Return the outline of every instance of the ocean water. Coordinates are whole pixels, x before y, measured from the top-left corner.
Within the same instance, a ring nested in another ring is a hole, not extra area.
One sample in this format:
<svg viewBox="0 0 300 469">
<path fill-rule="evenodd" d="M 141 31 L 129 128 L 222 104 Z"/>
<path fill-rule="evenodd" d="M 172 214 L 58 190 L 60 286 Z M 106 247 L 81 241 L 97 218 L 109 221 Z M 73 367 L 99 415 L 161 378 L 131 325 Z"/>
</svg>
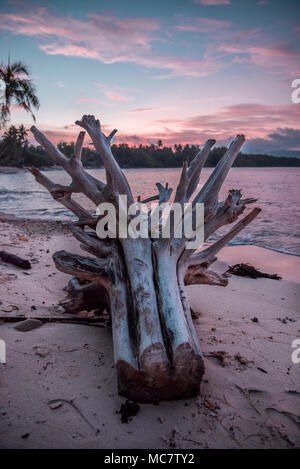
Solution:
<svg viewBox="0 0 300 469">
<path fill-rule="evenodd" d="M 232 168 L 229 173 L 220 193 L 220 201 L 225 198 L 229 189 L 242 189 L 243 196 L 257 198 L 258 202 L 254 205 L 261 207 L 262 211 L 256 219 L 231 242 L 231 244 L 252 244 L 286 253 L 300 256 L 300 168 Z M 20 172 L 11 174 L 0 173 L 0 212 L 11 213 L 19 217 L 40 218 L 70 219 L 75 218 L 65 208 L 51 198 L 47 191 L 37 183 L 29 172 Z M 142 199 L 157 193 L 155 182 L 168 183 L 170 187 L 176 188 L 180 173 L 179 168 L 163 169 L 154 169 L 129 169 L 125 170 L 126 175 L 133 190 L 134 196 L 141 195 Z M 49 178 L 58 183 L 65 184 L 70 182 L 68 175 L 59 170 L 51 170 L 46 173 Z M 83 195 L 74 196 L 85 208 L 94 209 L 93 204 Z M 105 174 L 103 169 L 88 170 L 94 176 L 105 182 Z M 199 189 L 211 172 L 212 168 L 205 168 L 202 174 Z M 229 224 L 214 236 L 216 238 L 230 228 Z"/>
</svg>

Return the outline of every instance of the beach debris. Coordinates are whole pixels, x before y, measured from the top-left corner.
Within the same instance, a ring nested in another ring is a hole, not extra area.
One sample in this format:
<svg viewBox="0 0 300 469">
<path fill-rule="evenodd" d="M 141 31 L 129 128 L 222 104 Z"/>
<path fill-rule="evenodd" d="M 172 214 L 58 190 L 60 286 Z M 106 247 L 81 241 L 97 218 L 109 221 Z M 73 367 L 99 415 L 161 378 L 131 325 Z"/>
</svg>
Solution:
<svg viewBox="0 0 300 469">
<path fill-rule="evenodd" d="M 180 439 L 182 438 L 176 426 L 171 432 L 171 434 L 169 438 L 162 436 L 159 438 L 170 448 L 178 448 L 180 444 Z"/>
<path fill-rule="evenodd" d="M 190 310 L 192 319 L 196 319 L 200 317 L 201 315 L 201 313 L 199 312 L 194 311 L 191 307 Z"/>
<path fill-rule="evenodd" d="M 6 273 L 0 272 L 0 282 L 10 282 L 17 279 L 19 277 L 14 273 Z M 23 273 L 25 273 L 24 271 Z"/>
<path fill-rule="evenodd" d="M 235 366 L 237 361 L 239 366 L 237 370 L 243 370 L 247 368 L 248 368 L 249 363 L 253 363 L 253 361 L 249 360 L 238 353 L 237 353 L 233 356 L 226 352 L 221 350 L 217 351 L 214 351 L 207 353 L 204 354 L 205 357 L 212 358 L 216 359 L 218 363 L 221 367 L 229 366 L 235 364 Z"/>
<path fill-rule="evenodd" d="M 286 318 L 278 318 L 276 319 L 284 324 L 287 324 L 287 322 Z"/>
<path fill-rule="evenodd" d="M 203 402 L 205 407 L 209 409 L 210 410 L 215 411 L 217 408 L 216 404 L 213 404 L 209 399 L 205 398 Z"/>
<path fill-rule="evenodd" d="M 101 286 L 91 282 L 73 277 L 68 283 L 68 284 L 64 289 L 69 294 L 58 304 L 63 308 L 66 313 L 73 314 L 85 312 L 84 316 L 93 317 L 101 317 L 106 318 L 108 325 L 110 321 L 109 306 L 109 301 L 106 289 Z"/>
<path fill-rule="evenodd" d="M 49 404 L 50 409 L 54 410 L 59 408 L 62 407 L 63 403 L 62 401 L 56 401 Z"/>
<path fill-rule="evenodd" d="M 221 366 L 224 367 L 227 365 L 227 360 L 228 356 L 227 352 L 223 351 L 214 351 L 204 355 L 207 357 L 209 357 L 216 358 Z"/>
<path fill-rule="evenodd" d="M 74 403 L 75 399 L 74 398 L 72 399 L 55 399 L 48 401 L 48 405 L 52 410 L 59 408 L 64 404 L 66 404 L 76 411 L 76 412 L 89 427 L 93 432 L 96 435 L 98 435 L 100 431 L 93 426 L 91 422 L 87 419 L 83 412 L 79 409 L 77 405 Z"/>
<path fill-rule="evenodd" d="M 26 332 L 33 330 L 43 325 L 41 321 L 37 319 L 32 319 L 30 318 L 17 324 L 14 328 L 19 331 Z"/>
<path fill-rule="evenodd" d="M 28 438 L 30 434 L 31 433 L 26 433 L 21 436 L 23 439 L 24 439 Z"/>
<path fill-rule="evenodd" d="M 253 317 L 252 319 L 251 317 L 251 321 L 256 323 L 260 322 L 259 321 L 257 317 Z"/>
<path fill-rule="evenodd" d="M 244 368 L 247 368 L 249 363 L 253 363 L 253 361 L 251 361 L 241 355 L 239 354 L 241 353 L 238 353 L 234 355 L 235 360 L 239 362 L 238 363 Z"/>
<path fill-rule="evenodd" d="M 167 441 L 169 447 L 172 448 L 178 448 L 180 438 L 180 434 L 176 426 L 172 431 L 171 434 L 170 438 Z"/>
<path fill-rule="evenodd" d="M 29 238 L 25 236 L 20 236 L 17 238 L 21 241 L 29 241 Z"/>
<path fill-rule="evenodd" d="M 93 317 L 73 315 L 67 316 L 64 314 L 52 314 L 48 316 L 38 315 L 31 319 L 39 320 L 41 323 L 45 323 L 52 322 L 74 324 L 87 325 L 91 325 L 94 327 L 98 327 L 105 328 L 107 324 L 106 320 L 101 317 Z M 12 315 L 7 313 L 0 316 L 0 320 L 8 322 L 15 322 L 19 323 L 24 322 L 27 318 L 23 315 Z"/>
<path fill-rule="evenodd" d="M 49 348 L 41 346 L 37 345 L 39 346 L 34 346 L 33 349 L 35 351 L 34 353 L 40 357 L 43 358 L 48 357 L 46 356 L 50 355 L 51 351 Z"/>
<path fill-rule="evenodd" d="M 276 274 L 270 274 L 262 272 L 256 269 L 255 267 L 248 263 L 240 263 L 229 267 L 228 269 L 223 275 L 227 276 L 231 274 L 244 277 L 249 277 L 254 279 L 259 278 L 268 278 L 276 280 L 280 280 L 282 278 Z"/>
<path fill-rule="evenodd" d="M 20 309 L 17 306 L 13 305 L 9 305 L 3 308 L 1 308 L 1 312 L 2 311 L 6 313 L 10 313 L 14 311 L 18 311 Z"/>
<path fill-rule="evenodd" d="M 132 417 L 136 416 L 140 409 L 140 405 L 135 402 L 131 402 L 130 400 L 126 400 L 126 402 L 121 404 L 120 410 L 116 412 L 121 415 L 121 422 L 124 423 L 129 423 L 132 419 Z"/>
<path fill-rule="evenodd" d="M 267 373 L 267 371 L 260 367 L 257 367 L 258 370 L 264 373 Z"/>
<path fill-rule="evenodd" d="M 0 260 L 2 260 L 4 262 L 9 263 L 26 270 L 31 269 L 31 263 L 27 260 L 23 259 L 18 256 L 14 254 L 9 253 L 5 251 L 0 251 Z"/>
<path fill-rule="evenodd" d="M 288 322 L 286 321 L 295 322 L 296 322 L 296 320 L 288 317 L 282 318 L 277 317 L 277 320 L 283 323 L 283 324 L 287 324 Z"/>
</svg>

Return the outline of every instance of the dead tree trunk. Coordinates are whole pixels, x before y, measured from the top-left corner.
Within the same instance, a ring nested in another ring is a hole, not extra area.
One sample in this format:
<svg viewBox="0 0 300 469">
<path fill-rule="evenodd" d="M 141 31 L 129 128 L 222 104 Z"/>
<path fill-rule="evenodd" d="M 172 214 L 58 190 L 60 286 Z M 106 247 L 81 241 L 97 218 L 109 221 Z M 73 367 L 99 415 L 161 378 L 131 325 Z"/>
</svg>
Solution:
<svg viewBox="0 0 300 469">
<path fill-rule="evenodd" d="M 72 233 L 80 241 L 82 249 L 90 253 L 92 257 L 85 257 L 62 251 L 56 252 L 53 257 L 58 269 L 80 279 L 89 280 L 106 291 L 111 310 L 115 365 L 118 375 L 119 393 L 138 402 L 149 402 L 195 396 L 198 392 L 201 379 L 204 372 L 204 363 L 197 336 L 191 318 L 185 285 L 196 284 L 227 285 L 227 280 L 207 268 L 215 259 L 216 253 L 244 228 L 261 210 L 256 208 L 234 226 L 230 232 L 217 242 L 199 252 L 195 252 L 185 247 L 186 240 L 173 237 L 169 239 L 138 239 L 122 238 L 101 240 L 96 235 L 95 228 L 99 217 L 90 214 L 72 199 L 72 192 L 81 192 L 97 206 L 102 202 L 116 203 L 118 195 L 127 195 L 129 205 L 135 201 L 125 175 L 112 155 L 110 143 L 116 129 L 107 137 L 103 134 L 99 121 L 92 116 L 83 116 L 82 120 L 75 123 L 85 129 L 102 159 L 106 172 L 106 184 L 97 180 L 85 171 L 81 162 L 81 152 L 85 132 L 80 132 L 73 157 L 68 159 L 35 127 L 30 128 L 35 138 L 66 171 L 73 178 L 70 187 L 54 184 L 36 168 L 29 169 L 38 182 L 48 189 L 52 196 L 73 212 L 79 218 L 71 227 Z M 224 202 L 218 202 L 219 190 L 244 141 L 244 136 L 239 134 L 199 192 L 197 190 L 200 173 L 215 141 L 210 139 L 199 152 L 189 166 L 184 162 L 174 201 L 184 205 L 194 194 L 193 203 L 205 203 L 205 240 L 222 225 L 234 222 L 253 199 L 242 200 L 240 190 L 232 190 Z M 157 199 L 160 205 L 170 198 L 172 190 L 157 183 L 159 194 L 143 202 Z"/>
</svg>

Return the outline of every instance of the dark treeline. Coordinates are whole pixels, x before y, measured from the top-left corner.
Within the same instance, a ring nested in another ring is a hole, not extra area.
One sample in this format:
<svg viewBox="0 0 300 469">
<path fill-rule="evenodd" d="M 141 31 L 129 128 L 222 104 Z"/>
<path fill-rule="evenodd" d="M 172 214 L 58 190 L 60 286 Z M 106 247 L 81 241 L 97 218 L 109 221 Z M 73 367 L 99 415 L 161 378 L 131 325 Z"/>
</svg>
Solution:
<svg viewBox="0 0 300 469">
<path fill-rule="evenodd" d="M 184 145 L 179 144 L 172 147 L 163 146 L 162 142 L 158 140 L 158 144 L 142 145 L 131 147 L 125 144 L 112 145 L 112 151 L 116 159 L 122 168 L 158 168 L 181 167 L 183 159 L 186 158 L 190 162 L 199 150 L 200 146 L 196 145 Z M 54 161 L 45 151 L 42 147 L 38 146 L 29 145 L 28 140 L 28 132 L 22 125 L 18 128 L 11 126 L 3 135 L 0 144 L 0 166 L 13 166 L 22 167 L 35 166 L 41 168 L 55 165 Z M 238 167 L 294 166 L 300 166 L 300 159 L 293 157 L 276 157 L 264 154 L 248 154 L 240 153 L 233 166 Z M 85 167 L 96 168 L 102 166 L 101 158 L 97 152 L 85 146 L 82 153 L 82 160 Z M 226 151 L 226 147 L 216 147 L 211 152 L 205 166 L 208 167 L 214 167 Z M 62 142 L 58 144 L 59 149 L 68 157 L 72 156 L 74 152 L 74 142 L 69 144 Z"/>
</svg>

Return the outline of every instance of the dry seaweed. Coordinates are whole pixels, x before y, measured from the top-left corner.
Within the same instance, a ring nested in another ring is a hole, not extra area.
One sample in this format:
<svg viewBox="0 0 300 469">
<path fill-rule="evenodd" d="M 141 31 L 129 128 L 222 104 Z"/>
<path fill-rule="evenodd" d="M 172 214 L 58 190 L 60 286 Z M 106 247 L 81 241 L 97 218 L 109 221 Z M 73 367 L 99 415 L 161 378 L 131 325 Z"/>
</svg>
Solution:
<svg viewBox="0 0 300 469">
<path fill-rule="evenodd" d="M 276 274 L 270 274 L 257 270 L 255 267 L 248 263 L 239 263 L 241 264 L 236 264 L 232 266 L 229 266 L 228 270 L 223 274 L 227 276 L 231 274 L 244 277 L 249 277 L 254 279 L 259 278 L 268 278 L 276 280 L 280 280 L 282 278 Z"/>
<path fill-rule="evenodd" d="M 127 423 L 131 421 L 133 416 L 136 416 L 140 409 L 140 405 L 135 402 L 132 402 L 128 400 L 126 400 L 126 402 L 121 404 L 121 408 L 120 409 L 117 413 L 121 414 L 121 422 L 123 423 Z"/>
</svg>

